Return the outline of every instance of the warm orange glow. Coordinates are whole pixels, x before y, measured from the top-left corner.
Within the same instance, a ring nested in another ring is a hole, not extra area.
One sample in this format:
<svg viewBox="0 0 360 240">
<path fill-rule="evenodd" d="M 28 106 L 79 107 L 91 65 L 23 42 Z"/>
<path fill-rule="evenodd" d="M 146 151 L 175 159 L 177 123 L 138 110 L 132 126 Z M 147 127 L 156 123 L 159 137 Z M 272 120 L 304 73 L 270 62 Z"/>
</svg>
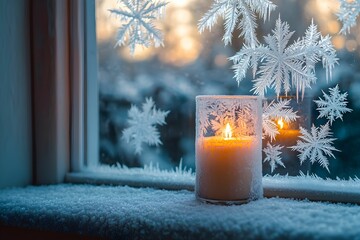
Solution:
<svg viewBox="0 0 360 240">
<path fill-rule="evenodd" d="M 332 34 L 337 34 L 340 30 L 341 27 L 339 22 L 336 20 L 330 20 L 329 22 L 328 20 L 327 28 L 328 32 Z"/>
<path fill-rule="evenodd" d="M 230 139 L 232 136 L 232 131 L 229 123 L 227 123 L 225 130 L 225 139 Z"/>
<path fill-rule="evenodd" d="M 284 125 L 284 122 L 282 118 L 280 118 L 277 122 L 278 125 L 280 129 L 283 129 Z"/>
<path fill-rule="evenodd" d="M 341 35 L 337 35 L 337 36 L 332 37 L 332 42 L 333 44 L 336 49 L 340 49 L 344 48 L 345 44 L 345 38 L 342 36 Z"/>
<path fill-rule="evenodd" d="M 193 20 L 193 16 L 189 9 L 177 9 L 172 12 L 171 16 L 169 16 L 171 22 L 175 22 L 181 25 L 182 24 L 186 24 L 190 23 L 191 24 Z"/>
</svg>

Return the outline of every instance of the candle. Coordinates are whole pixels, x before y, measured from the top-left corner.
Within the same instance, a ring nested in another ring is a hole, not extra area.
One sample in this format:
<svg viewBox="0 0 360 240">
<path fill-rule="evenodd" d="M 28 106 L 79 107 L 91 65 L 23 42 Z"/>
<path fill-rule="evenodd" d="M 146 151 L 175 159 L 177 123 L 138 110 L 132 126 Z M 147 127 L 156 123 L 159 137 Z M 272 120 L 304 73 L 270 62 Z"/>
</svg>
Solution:
<svg viewBox="0 0 360 240">
<path fill-rule="evenodd" d="M 273 144 L 284 146 L 283 147 L 281 155 L 282 161 L 286 168 L 280 167 L 276 168 L 276 174 L 281 174 L 283 175 L 288 174 L 292 176 L 295 176 L 299 174 L 299 170 L 306 173 L 310 170 L 310 163 L 305 163 L 301 165 L 298 159 L 298 154 L 296 151 L 292 151 L 289 147 L 295 145 L 299 139 L 300 131 L 296 122 L 292 123 L 285 122 L 281 118 L 276 121 L 278 128 L 279 134 L 277 135 Z M 270 165 L 263 168 L 265 173 L 270 174 L 271 172 Z"/>
<path fill-rule="evenodd" d="M 287 147 L 296 145 L 296 142 L 300 133 L 299 129 L 291 129 L 289 124 L 284 122 L 282 118 L 279 118 L 277 122 L 279 134 L 276 137 L 276 143 Z"/>
<path fill-rule="evenodd" d="M 261 150 L 262 146 L 261 137 L 262 132 L 261 123 L 261 99 L 257 97 L 239 96 L 198 96 L 196 99 L 197 118 L 196 123 L 196 183 L 195 190 L 197 199 L 212 203 L 242 203 L 261 198 L 263 193 L 262 186 L 262 159 Z"/>
<path fill-rule="evenodd" d="M 254 166 L 254 160 L 260 157 L 258 152 L 256 151 L 256 142 L 254 137 L 232 138 L 228 139 L 220 137 L 206 137 L 197 141 L 197 184 L 196 189 L 198 190 L 197 194 L 200 198 L 224 201 L 246 201 L 251 197 L 250 195 L 254 172 L 252 170 Z"/>
</svg>

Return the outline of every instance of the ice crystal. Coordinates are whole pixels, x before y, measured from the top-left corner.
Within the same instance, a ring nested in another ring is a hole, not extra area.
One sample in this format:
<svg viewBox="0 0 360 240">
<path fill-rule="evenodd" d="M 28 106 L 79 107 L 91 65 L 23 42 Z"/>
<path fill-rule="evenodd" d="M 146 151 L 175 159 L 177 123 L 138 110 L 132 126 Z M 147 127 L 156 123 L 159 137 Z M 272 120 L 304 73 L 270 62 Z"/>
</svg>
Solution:
<svg viewBox="0 0 360 240">
<path fill-rule="evenodd" d="M 251 112 L 251 106 L 246 104 L 239 106 L 237 103 L 233 104 L 226 104 L 226 102 L 217 104 L 217 111 L 210 114 L 213 115 L 214 119 L 210 121 L 211 128 L 215 133 L 215 135 L 219 136 L 223 135 L 224 126 L 228 123 L 233 133 L 235 137 L 244 136 L 253 134 L 254 130 L 253 114 Z"/>
<path fill-rule="evenodd" d="M 261 17 L 266 20 L 269 16 L 271 12 L 275 9 L 275 5 L 271 1 L 267 0 L 215 0 L 209 11 L 200 19 L 198 26 L 200 33 L 204 31 L 206 28 L 211 29 L 216 23 L 218 17 L 223 17 L 225 21 L 224 23 L 225 31 L 223 38 L 225 45 L 231 44 L 232 34 L 236 27 L 242 30 L 240 36 L 244 37 L 245 42 L 251 46 L 255 46 L 258 42 L 256 35 L 256 30 L 257 26 L 256 19 L 256 12 Z"/>
<path fill-rule="evenodd" d="M 284 165 L 280 156 L 281 152 L 281 149 L 284 147 L 279 145 L 274 145 L 274 146 L 269 143 L 267 143 L 267 147 L 263 149 L 264 152 L 266 156 L 264 160 L 264 162 L 266 162 L 268 161 L 271 167 L 271 173 L 276 169 L 277 165 L 279 165 L 285 168 L 285 165 Z"/>
<path fill-rule="evenodd" d="M 272 140 L 274 140 L 277 134 L 279 134 L 278 128 L 276 122 L 273 122 L 280 119 L 288 123 L 294 121 L 298 118 L 297 114 L 298 113 L 293 111 L 293 110 L 290 106 L 290 100 L 280 100 L 279 102 L 275 102 L 275 100 L 272 100 L 269 105 L 266 101 L 263 107 L 263 112 L 262 116 L 263 122 L 263 132 L 264 136 L 268 136 Z"/>
<path fill-rule="evenodd" d="M 147 98 L 145 103 L 143 103 L 142 107 L 142 111 L 137 107 L 133 105 L 128 112 L 128 121 L 129 127 L 123 130 L 123 134 L 122 138 L 128 143 L 132 144 L 135 148 L 135 154 L 141 154 L 142 150 L 142 144 L 146 143 L 151 146 L 157 146 L 162 143 L 160 139 L 160 134 L 157 129 L 155 125 L 162 125 L 166 124 L 165 119 L 169 112 L 170 111 L 165 111 L 157 110 L 152 98 Z"/>
<path fill-rule="evenodd" d="M 342 120 L 343 114 L 347 112 L 351 112 L 352 110 L 351 109 L 346 107 L 348 102 L 347 101 L 347 92 L 343 93 L 340 93 L 338 85 L 337 85 L 333 88 L 329 88 L 330 95 L 326 94 L 323 90 L 323 100 L 321 97 L 317 100 L 313 101 L 317 104 L 317 110 L 318 110 L 320 114 L 317 118 L 326 117 L 330 122 L 331 126 L 332 122 L 339 118 Z"/>
<path fill-rule="evenodd" d="M 197 136 L 204 137 L 216 135 L 217 136 L 225 136 L 225 127 L 228 123 L 232 132 L 232 137 L 250 136 L 258 133 L 256 127 L 261 119 L 254 118 L 260 109 L 257 101 L 248 101 L 240 98 L 236 99 L 226 98 L 196 98 L 196 104 L 197 108 L 196 110 Z"/>
<path fill-rule="evenodd" d="M 349 29 L 355 25 L 356 25 L 356 20 L 360 13 L 360 0 L 339 0 L 340 2 L 340 9 L 338 13 L 337 14 L 338 19 L 344 24 L 339 32 L 345 34 L 351 30 Z"/>
<path fill-rule="evenodd" d="M 117 42 L 115 46 L 120 46 L 124 45 L 128 42 L 130 49 L 131 54 L 134 54 L 135 49 L 137 45 L 147 47 L 151 46 L 153 41 L 155 47 L 163 46 L 163 37 L 161 31 L 156 28 L 153 21 L 162 17 L 164 8 L 167 3 L 163 1 L 143 0 L 119 0 L 119 9 L 110 9 L 109 11 L 116 16 L 120 18 L 122 25 L 119 29 L 117 35 Z"/>
<path fill-rule="evenodd" d="M 317 26 L 312 22 L 308 28 L 303 38 L 299 39 L 292 44 L 288 45 L 290 39 L 294 32 L 290 32 L 288 23 L 281 21 L 280 16 L 276 22 L 275 28 L 272 32 L 272 35 L 268 35 L 264 38 L 267 45 L 261 44 L 255 47 L 246 45 L 230 59 L 234 61 L 235 78 L 239 84 L 245 78 L 248 68 L 252 68 L 254 77 L 259 76 L 254 80 L 254 86 L 252 90 L 255 94 L 264 96 L 268 88 L 274 88 L 278 97 L 283 90 L 287 94 L 291 89 L 292 85 L 296 87 L 296 93 L 302 92 L 304 95 L 305 88 L 309 87 L 318 80 L 315 75 L 315 64 L 321 61 L 326 71 L 326 79 L 330 78 L 332 70 L 337 62 L 336 52 L 331 42 L 331 37 L 327 36 L 323 37 L 317 29 Z"/>
<path fill-rule="evenodd" d="M 327 156 L 329 157 L 336 158 L 331 151 L 339 151 L 332 145 L 335 138 L 331 138 L 333 133 L 330 130 L 329 123 L 324 124 L 319 127 L 311 126 L 311 132 L 308 132 L 305 128 L 300 127 L 300 131 L 301 135 L 298 137 L 302 140 L 298 140 L 296 145 L 289 148 L 295 151 L 295 150 L 299 152 L 300 165 L 307 159 L 311 160 L 310 161 L 312 165 L 317 161 L 321 166 L 325 168 L 329 171 L 329 162 Z"/>
</svg>

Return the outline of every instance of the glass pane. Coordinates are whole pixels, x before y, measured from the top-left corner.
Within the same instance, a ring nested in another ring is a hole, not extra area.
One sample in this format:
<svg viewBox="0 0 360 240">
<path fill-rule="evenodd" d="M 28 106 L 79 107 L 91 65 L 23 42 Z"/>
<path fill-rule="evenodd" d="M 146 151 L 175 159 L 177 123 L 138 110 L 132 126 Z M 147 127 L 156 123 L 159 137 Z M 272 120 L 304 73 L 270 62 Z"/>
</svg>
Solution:
<svg viewBox="0 0 360 240">
<path fill-rule="evenodd" d="M 96 25 L 99 63 L 98 70 L 100 89 L 100 164 L 115 165 L 120 164 L 129 168 L 140 167 L 151 164 L 158 165 L 160 169 L 173 169 L 181 163 L 183 167 L 195 169 L 195 95 L 252 95 L 254 84 L 251 68 L 246 73 L 246 77 L 238 84 L 234 78 L 233 62 L 227 58 L 234 56 L 244 45 L 241 29 L 235 28 L 231 44 L 225 46 L 223 41 L 224 27 L 222 19 L 218 19 L 217 24 L 200 34 L 198 30 L 198 22 L 211 7 L 213 1 L 197 0 L 170 0 L 166 7 L 165 17 L 155 24 L 164 34 L 164 47 L 136 47 L 133 57 L 128 46 L 115 47 L 117 31 L 121 24 L 121 19 L 107 10 L 112 9 L 119 9 L 119 1 L 111 0 L 96 0 Z M 302 1 L 288 0 L 273 0 L 277 8 L 271 12 L 270 18 L 266 22 L 257 15 L 257 38 L 261 44 L 268 45 L 264 37 L 273 34 L 277 19 L 281 16 L 281 20 L 288 23 L 293 34 L 289 40 L 288 46 L 303 37 L 312 21 L 317 25 L 319 30 L 324 37 L 328 34 L 332 37 L 331 41 L 335 48 L 339 63 L 332 72 L 332 80 L 326 81 L 326 70 L 319 60 L 315 67 L 316 83 L 307 88 L 304 95 L 296 96 L 295 85 L 287 95 L 282 91 L 278 98 L 274 89 L 268 89 L 264 102 L 265 106 L 273 101 L 290 101 L 290 105 L 299 116 L 297 121 L 281 123 L 282 118 L 272 119 L 279 133 L 274 140 L 266 136 L 263 140 L 263 148 L 269 143 L 273 146 L 282 145 L 281 155 L 283 166 L 277 164 L 275 170 L 267 160 L 263 164 L 263 174 L 280 174 L 299 175 L 300 171 L 324 177 L 334 178 L 338 177 L 343 178 L 354 177 L 360 170 L 360 121 L 360 83 L 358 79 L 360 72 L 359 62 L 360 40 L 359 36 L 360 24 L 354 26 L 348 34 L 339 34 L 342 24 L 337 18 L 336 13 L 339 9 L 339 1 L 306 0 Z M 341 151 L 331 150 L 335 157 L 327 156 L 328 166 L 320 161 L 318 156 L 314 156 L 312 163 L 310 154 L 300 165 L 299 152 L 288 148 L 296 145 L 301 135 L 300 126 L 309 132 L 313 124 L 320 130 L 329 121 L 325 117 L 319 118 L 318 105 L 313 101 L 324 97 L 322 91 L 329 95 L 329 88 L 333 88 L 338 85 L 341 93 L 348 92 L 347 107 L 354 110 L 349 113 L 345 113 L 342 119 L 335 119 L 329 126 L 333 135 L 333 147 Z M 141 144 L 141 151 L 125 141 L 123 131 L 129 127 L 128 112 L 132 105 L 140 108 L 150 97 L 158 109 L 169 112 L 165 118 L 166 125 L 155 125 L 159 131 L 162 144 L 151 146 L 145 143 Z M 258 61 L 258 67 L 265 62 Z M 314 60 L 309 57 L 308 61 Z"/>
</svg>

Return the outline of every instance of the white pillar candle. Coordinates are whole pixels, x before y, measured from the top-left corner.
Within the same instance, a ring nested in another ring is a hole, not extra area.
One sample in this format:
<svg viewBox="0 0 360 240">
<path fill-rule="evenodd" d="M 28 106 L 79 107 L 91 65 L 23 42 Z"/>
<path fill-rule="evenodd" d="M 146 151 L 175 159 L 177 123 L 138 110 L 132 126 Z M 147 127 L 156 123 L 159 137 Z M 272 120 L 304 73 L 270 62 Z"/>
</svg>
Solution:
<svg viewBox="0 0 360 240">
<path fill-rule="evenodd" d="M 254 135 L 251 131 L 247 131 L 250 136 L 236 134 L 236 129 L 240 128 L 235 126 L 239 124 L 229 119 L 233 124 L 227 123 L 218 130 L 219 124 L 212 119 L 212 123 L 216 125 L 218 131 L 211 136 L 204 137 L 202 136 L 196 138 L 196 195 L 198 199 L 209 202 L 230 203 L 240 203 L 261 197 L 262 193 L 261 136 L 259 137 L 259 133 L 256 129 Z M 256 124 L 259 119 L 250 118 L 250 122 L 254 120 L 249 128 L 255 128 Z M 210 114 L 204 114 L 208 117 L 218 119 Z M 234 113 L 234 117 L 239 117 L 239 114 Z M 230 125 L 234 125 L 235 129 L 231 129 Z M 253 111 L 257 114 L 258 108 Z M 202 101 L 200 96 L 197 100 Z M 218 113 L 220 111 L 211 111 Z M 236 106 L 235 109 L 240 110 Z M 210 125 L 211 129 L 211 121 L 209 121 Z"/>
</svg>

